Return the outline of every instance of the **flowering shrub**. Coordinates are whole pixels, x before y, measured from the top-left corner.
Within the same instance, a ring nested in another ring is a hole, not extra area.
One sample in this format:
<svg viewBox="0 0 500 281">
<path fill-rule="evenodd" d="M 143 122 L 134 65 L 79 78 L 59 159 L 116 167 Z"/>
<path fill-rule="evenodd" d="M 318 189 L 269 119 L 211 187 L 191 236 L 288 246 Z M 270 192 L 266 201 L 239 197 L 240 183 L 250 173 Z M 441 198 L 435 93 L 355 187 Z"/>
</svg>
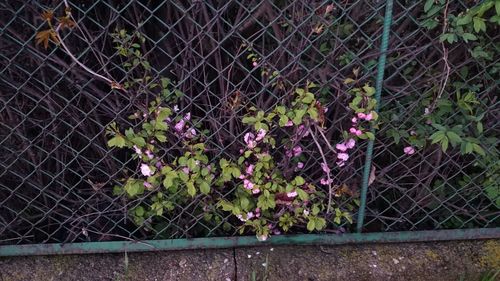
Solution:
<svg viewBox="0 0 500 281">
<path fill-rule="evenodd" d="M 261 45 L 252 30 L 238 31 L 222 45 L 226 52 L 213 52 L 210 44 L 185 45 L 198 40 L 185 21 L 179 21 L 164 38 L 182 38 L 159 52 L 152 51 L 160 44 L 155 34 L 127 33 L 123 29 L 112 35 L 116 50 L 109 56 L 112 66 L 86 67 L 64 42 L 60 34 L 77 26 L 68 6 L 61 18 L 48 11 L 41 15 L 49 29 L 40 31 L 36 37 L 37 43 L 47 49 L 50 42 L 55 43 L 91 76 L 105 82 L 121 96 L 99 100 L 110 108 L 100 125 L 118 116 L 114 108 L 131 115 L 129 121 L 118 120 L 108 126 L 109 145 L 124 163 L 132 158 L 119 174 L 119 183 L 113 192 L 124 199 L 128 214 L 136 224 L 157 237 L 169 225 L 177 227 L 183 236 L 200 235 L 200 231 L 187 232 L 195 221 L 210 236 L 213 229 L 223 229 L 223 234 L 230 233 L 232 225 L 239 227 L 240 233 L 255 233 L 259 239 L 289 231 L 339 231 L 340 225 L 351 222 L 351 213 L 355 209 L 362 154 L 358 151 L 364 140 L 375 140 L 370 128 L 380 129 L 369 181 L 374 199 L 369 207 L 367 217 L 385 221 L 381 227 L 412 227 L 421 221 L 422 214 L 436 213 L 447 223 L 461 217 L 488 220 L 479 215 L 462 211 L 463 202 L 478 202 L 485 217 L 494 215 L 499 205 L 497 137 L 493 134 L 496 118 L 487 104 L 496 101 L 488 85 L 499 69 L 495 59 L 496 45 L 490 42 L 498 28 L 499 1 L 483 1 L 469 11 L 451 1 L 428 0 L 416 14 L 427 31 L 424 37 L 416 39 L 417 50 L 391 43 L 388 53 L 387 72 L 389 76 L 384 83 L 385 101 L 379 116 L 375 110 L 374 88 L 368 83 L 378 53 L 370 47 L 373 42 L 352 34 L 361 27 L 338 18 L 348 11 L 359 13 L 365 9 L 341 8 L 341 4 L 317 5 L 308 20 L 297 7 L 278 14 L 287 20 L 279 20 L 272 16 L 273 7 L 259 9 L 258 13 L 271 17 L 274 35 L 263 34 Z M 166 77 L 156 78 L 149 61 L 163 74 L 168 64 L 168 71 L 183 84 L 175 85 Z M 362 27 L 367 38 L 377 38 L 378 22 Z M 206 24 L 213 34 L 224 32 L 225 24 Z M 415 25 L 414 18 L 411 23 L 402 24 L 395 34 Z M 109 88 L 100 85 L 101 96 L 107 97 Z M 463 53 L 455 52 L 455 63 L 447 54 L 462 48 Z M 116 167 L 110 164 L 106 170 L 116 174 Z M 305 79 L 321 81 L 319 87 Z M 418 60 L 418 55 L 427 56 L 429 61 Z M 164 237 L 178 237 L 174 230 Z M 449 72 L 454 63 L 461 68 Z M 352 72 L 355 76 L 340 82 Z M 459 48 L 451 48 L 452 44 L 460 44 Z M 449 161 L 458 165 L 442 165 Z M 484 72 L 487 77 L 475 77 Z M 436 223 L 432 217 L 426 223 Z M 450 219 L 449 213 L 458 215 Z"/>
<path fill-rule="evenodd" d="M 260 240 L 265 240 L 270 235 L 288 231 L 296 225 L 305 225 L 308 231 L 320 231 L 326 226 L 325 217 L 332 217 L 335 224 L 341 224 L 343 220 L 352 222 L 350 213 L 335 205 L 330 196 L 312 182 L 308 182 L 300 175 L 304 167 L 301 141 L 312 137 L 311 126 L 321 126 L 325 109 L 310 91 L 316 85 L 309 83 L 305 89 L 298 88 L 289 107 L 279 104 L 269 113 L 253 108 L 241 121 L 247 125 L 247 131 L 242 138 L 242 144 L 237 161 L 221 157 L 217 162 L 209 156 L 203 140 L 204 136 L 191 124 L 196 123 L 190 113 L 173 115 L 181 111 L 177 106 L 171 108 L 164 104 L 165 98 L 159 97 L 151 103 L 146 113 L 136 112 L 130 119 L 142 119 L 141 129 L 137 131 L 131 128 L 122 133 L 114 123 L 110 125 L 108 133 L 111 137 L 107 144 L 111 147 L 129 148 L 138 162 L 138 177 L 132 176 L 125 179 L 123 186 L 115 186 L 115 195 L 125 194 L 129 198 L 146 198 L 146 204 L 140 204 L 129 211 L 136 224 L 144 224 L 154 229 L 152 218 L 161 221 L 161 217 L 188 203 L 196 196 L 206 196 L 201 211 L 213 210 L 213 201 L 222 210 L 230 213 L 241 222 L 240 234 L 248 229 L 256 234 Z M 355 138 L 365 138 L 370 136 L 368 132 L 353 134 L 346 132 L 347 140 L 337 145 L 336 153 L 339 167 L 343 166 L 348 159 L 347 151 L 355 146 Z M 359 111 L 357 116 L 361 120 L 371 121 L 377 118 L 369 106 L 363 108 L 359 107 L 364 101 L 353 104 Z M 331 170 L 326 160 L 320 164 L 325 176 L 319 183 L 332 189 Z M 356 95 L 366 99 L 366 91 L 355 90 Z M 215 188 L 223 195 L 219 197 L 211 190 Z M 174 150 L 170 147 L 173 142 L 179 148 Z M 166 145 L 171 155 L 164 155 Z M 371 87 L 365 86 L 365 90 L 372 91 Z M 369 113 L 361 117 L 361 111 Z M 279 156 L 279 150 L 285 151 Z M 336 197 L 342 196 L 337 192 Z"/>
</svg>

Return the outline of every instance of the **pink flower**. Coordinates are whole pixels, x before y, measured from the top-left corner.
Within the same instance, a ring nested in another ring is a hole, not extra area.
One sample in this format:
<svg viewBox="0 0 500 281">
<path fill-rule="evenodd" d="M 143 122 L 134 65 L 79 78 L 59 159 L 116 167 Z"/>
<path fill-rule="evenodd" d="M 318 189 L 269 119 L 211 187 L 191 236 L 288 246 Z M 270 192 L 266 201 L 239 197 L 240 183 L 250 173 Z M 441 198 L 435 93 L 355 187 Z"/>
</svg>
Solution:
<svg viewBox="0 0 500 281">
<path fill-rule="evenodd" d="M 244 174 L 240 174 L 239 179 L 245 179 L 246 177 Z"/>
<path fill-rule="evenodd" d="M 186 137 L 188 138 L 192 138 L 196 136 L 197 134 L 195 129 L 194 128 L 190 128 L 187 132 Z"/>
<path fill-rule="evenodd" d="M 184 119 L 181 119 L 174 127 L 174 128 L 177 132 L 181 132 L 183 129 L 185 125 L 185 123 Z"/>
<path fill-rule="evenodd" d="M 333 181 L 332 179 L 328 180 L 324 178 L 323 177 L 320 181 L 321 184 L 324 185 L 328 185 L 332 183 Z"/>
<path fill-rule="evenodd" d="M 305 137 L 309 135 L 309 132 L 304 125 L 300 125 L 297 131 L 297 134 L 300 136 Z"/>
<path fill-rule="evenodd" d="M 349 130 L 350 133 L 355 134 L 356 134 L 357 129 L 353 127 L 352 126 Z"/>
<path fill-rule="evenodd" d="M 247 145 L 249 149 L 253 149 L 254 148 L 257 146 L 257 142 L 255 141 L 250 141 Z"/>
<path fill-rule="evenodd" d="M 247 215 L 247 219 L 250 219 L 254 217 L 254 214 L 252 212 L 248 212 Z"/>
<path fill-rule="evenodd" d="M 349 159 L 349 155 L 346 153 L 338 153 L 337 156 L 338 159 L 343 161 L 347 161 Z"/>
<path fill-rule="evenodd" d="M 321 163 L 321 167 L 322 169 L 325 173 L 329 173 L 330 171 L 330 169 L 326 163 Z"/>
<path fill-rule="evenodd" d="M 293 126 L 293 123 L 290 119 L 285 125 L 285 127 L 289 127 Z"/>
<path fill-rule="evenodd" d="M 281 233 L 281 231 L 280 230 L 276 228 L 276 229 L 273 230 L 273 234 L 276 235 L 280 235 Z"/>
<path fill-rule="evenodd" d="M 304 163 L 302 162 L 298 162 L 297 164 L 297 168 L 300 169 L 302 169 L 304 167 Z"/>
<path fill-rule="evenodd" d="M 304 216 L 308 216 L 310 212 L 308 212 L 310 211 L 306 209 L 305 208 L 303 212 Z"/>
<path fill-rule="evenodd" d="M 154 156 L 150 150 L 146 150 L 145 153 L 149 159 L 153 159 L 154 157 Z"/>
<path fill-rule="evenodd" d="M 244 136 L 244 141 L 247 145 L 254 140 L 255 137 L 254 134 L 250 133 L 246 133 Z"/>
<path fill-rule="evenodd" d="M 297 192 L 295 191 L 291 191 L 293 192 L 288 192 L 287 195 L 287 197 L 292 198 L 296 197 L 297 196 Z"/>
<path fill-rule="evenodd" d="M 335 163 L 340 167 L 341 167 L 345 166 L 345 162 L 343 161 L 339 161 Z"/>
<path fill-rule="evenodd" d="M 251 175 L 253 174 L 254 166 L 252 163 L 251 165 L 249 165 L 246 169 L 246 174 Z"/>
<path fill-rule="evenodd" d="M 141 149 L 139 148 L 135 145 L 133 147 L 135 151 L 136 154 L 141 155 L 142 153 Z"/>
<path fill-rule="evenodd" d="M 293 154 L 295 157 L 299 156 L 302 152 L 302 148 L 299 146 L 295 146 L 293 149 Z"/>
<path fill-rule="evenodd" d="M 184 116 L 184 120 L 189 121 L 191 118 L 191 113 L 189 112 Z"/>
<path fill-rule="evenodd" d="M 141 170 L 142 175 L 145 176 L 151 176 L 153 174 L 149 166 L 148 165 L 143 163 L 140 168 Z"/>
<path fill-rule="evenodd" d="M 255 210 L 255 215 L 257 218 L 260 217 L 260 208 L 257 207 Z"/>
<path fill-rule="evenodd" d="M 162 167 L 162 165 L 161 161 L 157 161 L 159 162 L 156 162 L 155 166 L 159 169 L 163 168 Z"/>
<path fill-rule="evenodd" d="M 254 185 L 250 180 L 246 179 L 244 179 L 244 188 L 249 190 L 252 189 L 253 189 Z"/>
<path fill-rule="evenodd" d="M 182 167 L 182 171 L 186 174 L 189 174 L 190 170 L 188 167 L 184 167 L 183 169 Z"/>
<path fill-rule="evenodd" d="M 179 109 L 178 105 L 174 105 L 173 110 L 175 111 L 173 112 L 178 112 L 179 110 Z"/>
<path fill-rule="evenodd" d="M 255 60 L 252 64 L 253 67 L 257 67 L 258 65 L 258 64 Z"/>
<path fill-rule="evenodd" d="M 365 119 L 366 118 L 366 114 L 361 112 L 357 114 L 357 117 L 361 119 Z"/>
<path fill-rule="evenodd" d="M 362 133 L 362 131 L 358 129 L 359 130 L 356 130 L 355 134 L 356 136 L 360 136 Z"/>
<path fill-rule="evenodd" d="M 403 150 L 405 154 L 410 155 L 414 154 L 415 153 L 415 149 L 411 146 L 408 146 L 403 149 Z"/>
<path fill-rule="evenodd" d="M 253 194 L 257 194 L 260 193 L 260 189 L 256 188 L 258 189 L 253 189 L 252 192 Z"/>
<path fill-rule="evenodd" d="M 147 190 L 151 190 L 153 188 L 152 184 L 148 182 L 144 182 L 143 184 L 144 186 Z"/>
<path fill-rule="evenodd" d="M 352 149 L 354 147 L 356 142 L 355 141 L 355 140 L 351 138 L 351 139 L 348 140 L 346 144 L 346 146 L 348 149 Z"/>
<path fill-rule="evenodd" d="M 369 113 L 365 116 L 365 120 L 368 121 L 372 120 L 373 118 L 373 116 L 371 112 Z"/>
<path fill-rule="evenodd" d="M 240 214 L 236 215 L 236 216 L 239 220 L 243 222 L 247 221 L 247 219 L 243 218 L 244 217 Z"/>
<path fill-rule="evenodd" d="M 357 119 L 358 118 L 354 117 L 351 119 L 352 123 L 357 123 Z"/>
<path fill-rule="evenodd" d="M 258 141 L 262 140 L 265 136 L 266 134 L 266 130 L 262 129 L 258 129 L 260 130 L 258 131 L 257 136 L 255 140 Z"/>
<path fill-rule="evenodd" d="M 348 148 L 345 143 L 340 143 L 336 145 L 336 149 L 341 151 L 344 152 L 348 149 Z"/>
</svg>

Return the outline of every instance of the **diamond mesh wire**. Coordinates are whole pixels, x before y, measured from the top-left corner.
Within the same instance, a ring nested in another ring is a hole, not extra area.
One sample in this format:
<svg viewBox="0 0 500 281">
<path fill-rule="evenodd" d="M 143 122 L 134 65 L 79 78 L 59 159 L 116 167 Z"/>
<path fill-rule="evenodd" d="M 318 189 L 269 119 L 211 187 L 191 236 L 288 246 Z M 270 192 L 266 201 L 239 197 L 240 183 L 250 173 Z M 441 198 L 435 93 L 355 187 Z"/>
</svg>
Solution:
<svg viewBox="0 0 500 281">
<path fill-rule="evenodd" d="M 119 29 L 141 32 L 146 39 L 142 49 L 152 67 L 152 75 L 170 77 L 185 95 L 179 104 L 212 130 L 207 143 L 220 155 L 230 157 L 237 143 L 241 144 L 244 131 L 234 119 L 244 114 L 246 107 L 271 108 L 287 93 L 272 86 L 277 80 L 289 90 L 312 81 L 320 86 L 319 99 L 328 107 L 326 136 L 335 144 L 342 130 L 348 129 L 351 113 L 347 105 L 351 97 L 343 81 L 359 68 L 359 83 L 372 82 L 379 52 L 384 6 L 384 1 L 277 1 L 255 0 L 223 1 L 158 1 L 154 4 L 137 1 L 69 1 L 78 27 L 64 33 L 64 39 L 79 60 L 98 73 L 107 73 L 124 81 L 128 75 L 109 35 Z M 71 60 L 65 52 L 54 46 L 46 50 L 35 44 L 35 35 L 44 25 L 39 15 L 45 9 L 64 10 L 62 1 L 9 1 L 0 4 L 0 244 L 9 244 L 175 238 L 237 235 L 237 225 L 226 213 L 217 211 L 221 219 L 216 222 L 208 221 L 193 211 L 200 208 L 201 201 L 194 200 L 184 206 L 178 206 L 181 211 L 164 216 L 160 231 L 153 233 L 129 220 L 128 211 L 145 200 L 128 200 L 112 194 L 112 189 L 126 171 L 134 174 L 137 164 L 127 152 L 107 148 L 105 130 L 112 121 L 123 127 L 135 126 L 127 118 L 133 111 L 133 106 L 145 102 L 144 98 L 126 96 L 91 76 Z M 395 117 L 393 122 L 382 123 L 376 138 L 374 160 L 376 178 L 369 188 L 365 228 L 369 231 L 410 230 L 499 226 L 500 207 L 486 193 L 483 183 L 487 173 L 498 176 L 498 162 L 482 168 L 475 166 L 475 156 L 463 156 L 456 150 L 441 151 L 435 146 L 421 150 L 409 158 L 402 153 L 403 143 L 396 144 L 388 134 L 391 129 L 409 130 L 406 120 L 423 114 L 418 106 L 442 79 L 442 50 L 438 32 L 431 32 L 421 26 L 424 1 L 395 1 L 381 113 Z M 485 112 L 485 136 L 498 137 L 498 100 L 498 72 L 491 74 L 485 70 L 499 66 L 498 54 L 488 61 L 474 58 L 460 44 L 449 46 L 452 81 L 476 86 Z M 335 175 L 335 181 L 346 183 L 356 194 L 360 187 L 365 148 L 362 144 L 352 155 L 352 165 Z M 259 64 L 280 74 L 275 80 L 261 75 L 260 68 L 253 67 L 243 46 L 249 46 L 260 59 Z M 312 142 L 303 148 L 311 153 L 305 165 L 318 168 L 321 160 Z M 488 32 L 491 47 L 498 52 L 499 32 Z M 318 180 L 321 169 L 309 169 L 303 176 L 308 180 Z M 498 155 L 498 142 L 496 138 L 486 150 L 488 154 Z M 473 5 L 470 1 L 458 2 L 450 9 L 457 11 Z M 238 94 L 241 100 L 240 106 L 231 107 L 227 101 Z M 469 74 L 464 76 L 459 70 L 469 66 Z M 330 16 L 324 17 L 326 9 L 331 9 Z"/>
</svg>

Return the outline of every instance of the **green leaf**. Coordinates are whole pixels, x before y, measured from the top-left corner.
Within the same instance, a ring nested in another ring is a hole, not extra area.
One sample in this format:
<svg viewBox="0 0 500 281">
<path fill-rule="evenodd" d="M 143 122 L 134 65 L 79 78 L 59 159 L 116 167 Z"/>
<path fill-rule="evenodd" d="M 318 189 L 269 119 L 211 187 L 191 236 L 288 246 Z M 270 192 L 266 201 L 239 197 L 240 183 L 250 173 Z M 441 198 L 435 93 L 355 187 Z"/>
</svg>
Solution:
<svg viewBox="0 0 500 281">
<path fill-rule="evenodd" d="M 139 206 L 135 208 L 134 211 L 135 215 L 140 216 L 138 217 L 142 217 L 143 216 L 145 212 L 143 207 L 141 206 Z"/>
<path fill-rule="evenodd" d="M 474 17 L 473 20 L 473 25 L 475 32 L 479 33 L 481 31 L 486 31 L 486 27 L 485 20 L 481 18 L 477 17 Z"/>
<path fill-rule="evenodd" d="M 286 113 L 286 108 L 283 106 L 277 106 L 276 109 L 277 112 L 282 115 Z"/>
<path fill-rule="evenodd" d="M 288 123 L 289 119 L 286 115 L 281 115 L 279 121 L 279 126 L 282 127 L 283 127 Z"/>
<path fill-rule="evenodd" d="M 302 123 L 302 119 L 306 112 L 305 108 L 300 110 L 294 110 L 295 116 L 292 121 L 296 125 L 298 125 Z"/>
<path fill-rule="evenodd" d="M 483 149 L 480 145 L 473 143 L 475 144 L 472 144 L 474 152 L 478 153 L 479 155 L 484 156 L 486 155 L 484 150 Z"/>
<path fill-rule="evenodd" d="M 500 16 L 500 1 L 498 0 L 495 1 L 495 6 L 496 14 Z"/>
<path fill-rule="evenodd" d="M 470 33 L 464 33 L 462 36 L 462 37 L 466 43 L 469 41 L 473 41 L 477 40 L 477 38 L 474 34 Z"/>
<path fill-rule="evenodd" d="M 173 181 L 174 177 L 171 177 L 170 174 L 166 176 L 163 181 L 163 184 L 166 189 L 170 188 L 173 184 Z"/>
<path fill-rule="evenodd" d="M 439 131 L 437 132 L 436 132 L 429 137 L 430 141 L 431 140 L 433 141 L 430 143 L 434 144 L 439 142 L 445 138 L 446 137 L 444 132 L 443 131 Z"/>
<path fill-rule="evenodd" d="M 133 143 L 140 147 L 144 147 L 146 144 L 145 140 L 143 139 L 145 138 L 140 137 L 136 137 L 132 139 L 131 138 L 132 143 Z"/>
<path fill-rule="evenodd" d="M 307 111 L 310 117 L 315 120 L 318 120 L 319 115 L 317 110 L 316 107 L 310 107 Z"/>
<path fill-rule="evenodd" d="M 369 132 L 365 132 L 364 134 L 365 134 L 367 138 L 371 140 L 375 140 L 375 137 L 373 133 Z"/>
<path fill-rule="evenodd" d="M 427 0 L 424 5 L 424 12 L 426 13 L 431 9 L 434 4 L 434 0 Z"/>
<path fill-rule="evenodd" d="M 234 167 L 231 169 L 231 173 L 234 178 L 239 178 L 241 174 L 240 170 L 236 167 Z"/>
<path fill-rule="evenodd" d="M 144 186 L 142 182 L 137 180 L 128 180 L 124 187 L 125 190 L 129 197 L 133 197 L 137 195 L 142 194 L 144 191 Z"/>
<path fill-rule="evenodd" d="M 349 84 L 355 82 L 355 80 L 351 78 L 346 78 L 343 83 L 345 84 Z"/>
<path fill-rule="evenodd" d="M 446 153 L 446 151 L 448 147 L 449 142 L 447 137 L 445 136 L 441 141 L 441 147 L 444 153 L 445 151 Z"/>
<path fill-rule="evenodd" d="M 247 211 L 250 204 L 250 201 L 245 197 L 241 197 L 240 200 L 240 204 L 242 209 L 246 211 Z"/>
<path fill-rule="evenodd" d="M 109 143 L 107 143 L 109 147 L 117 147 L 121 148 L 125 146 L 126 142 L 124 138 L 120 135 L 116 135 L 107 142 Z"/>
<path fill-rule="evenodd" d="M 363 86 L 363 89 L 366 95 L 369 96 L 373 96 L 371 95 L 375 94 L 375 88 L 370 86 L 367 84 Z"/>
<path fill-rule="evenodd" d="M 309 196 L 305 191 L 299 188 L 297 189 L 296 190 L 298 195 L 301 200 L 304 201 L 308 200 Z"/>
<path fill-rule="evenodd" d="M 166 142 L 167 138 L 166 136 L 160 133 L 156 133 L 155 136 L 158 141 L 164 143 L 162 142 Z"/>
<path fill-rule="evenodd" d="M 193 182 L 189 181 L 187 182 L 186 183 L 187 191 L 190 196 L 193 197 L 196 195 L 196 190 L 194 185 Z"/>
<path fill-rule="evenodd" d="M 476 127 L 479 134 L 482 134 L 484 129 L 483 128 L 483 123 L 481 122 L 477 122 Z"/>
<path fill-rule="evenodd" d="M 303 185 L 305 182 L 304 178 L 300 176 L 296 176 L 294 180 L 295 180 L 296 185 L 299 186 Z"/>
<path fill-rule="evenodd" d="M 209 184 L 205 181 L 202 181 L 200 184 L 200 191 L 204 194 L 208 194 L 210 192 L 210 188 Z"/>
<path fill-rule="evenodd" d="M 326 223 L 325 219 L 321 218 L 317 218 L 316 220 L 315 218 L 315 229 L 319 231 L 323 229 L 326 225 Z"/>
<path fill-rule="evenodd" d="M 315 99 L 314 94 L 310 93 L 306 93 L 305 97 L 301 100 L 303 103 L 307 104 L 311 104 L 314 100 Z"/>
<path fill-rule="evenodd" d="M 315 222 L 315 221 L 312 217 L 307 224 L 307 230 L 311 232 L 314 231 L 315 227 L 316 227 Z"/>
<path fill-rule="evenodd" d="M 456 24 L 460 26 L 460 25 L 464 25 L 468 24 L 472 22 L 472 17 L 468 14 L 464 15 L 466 16 L 460 17 L 458 18 Z"/>
<path fill-rule="evenodd" d="M 454 132 L 452 131 L 447 131 L 446 134 L 449 140 L 452 145 L 452 146 L 456 146 L 458 144 L 462 142 L 462 140 L 460 136 Z"/>
</svg>

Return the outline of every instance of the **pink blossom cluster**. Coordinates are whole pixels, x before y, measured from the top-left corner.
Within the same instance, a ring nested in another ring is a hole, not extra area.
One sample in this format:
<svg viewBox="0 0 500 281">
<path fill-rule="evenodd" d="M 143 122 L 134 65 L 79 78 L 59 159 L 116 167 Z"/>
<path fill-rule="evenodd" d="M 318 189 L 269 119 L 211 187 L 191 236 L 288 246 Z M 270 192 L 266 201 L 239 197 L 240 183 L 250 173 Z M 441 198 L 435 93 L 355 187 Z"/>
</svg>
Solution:
<svg viewBox="0 0 500 281">
<path fill-rule="evenodd" d="M 175 131 L 181 135 L 189 139 L 194 138 L 197 134 L 196 130 L 193 128 L 188 126 L 187 124 L 191 119 L 191 114 L 189 111 L 182 119 L 177 122 L 174 126 Z"/>
<path fill-rule="evenodd" d="M 337 160 L 339 160 L 335 163 L 340 167 L 344 166 L 346 161 L 350 158 L 349 157 L 348 151 L 353 148 L 355 147 L 356 141 L 352 138 L 351 138 L 346 141 L 341 143 L 336 144 L 335 149 L 336 147 L 337 153 Z"/>
<path fill-rule="evenodd" d="M 414 147 L 412 146 L 406 146 L 408 147 L 404 147 L 403 152 L 407 155 L 411 155 L 415 153 L 416 152 Z"/>
<path fill-rule="evenodd" d="M 246 215 L 244 216 L 240 214 L 236 215 L 236 216 L 240 221 L 245 222 L 254 218 L 259 218 L 261 215 L 260 210 L 261 209 L 257 207 L 254 211 L 255 212 L 250 211 L 243 215 Z"/>
<path fill-rule="evenodd" d="M 262 129 L 259 129 L 256 136 L 254 134 L 249 132 L 244 135 L 244 141 L 248 148 L 251 149 L 255 148 L 258 145 L 256 144 L 262 140 L 263 140 L 267 133 L 266 130 Z"/>
<path fill-rule="evenodd" d="M 245 189 L 250 190 L 251 190 L 252 194 L 258 194 L 260 193 L 260 189 L 249 179 L 253 174 L 253 172 L 255 167 L 253 164 L 249 164 L 251 165 L 246 166 L 245 173 L 240 175 L 240 177 L 239 178 L 243 180 L 243 185 Z"/>
</svg>

